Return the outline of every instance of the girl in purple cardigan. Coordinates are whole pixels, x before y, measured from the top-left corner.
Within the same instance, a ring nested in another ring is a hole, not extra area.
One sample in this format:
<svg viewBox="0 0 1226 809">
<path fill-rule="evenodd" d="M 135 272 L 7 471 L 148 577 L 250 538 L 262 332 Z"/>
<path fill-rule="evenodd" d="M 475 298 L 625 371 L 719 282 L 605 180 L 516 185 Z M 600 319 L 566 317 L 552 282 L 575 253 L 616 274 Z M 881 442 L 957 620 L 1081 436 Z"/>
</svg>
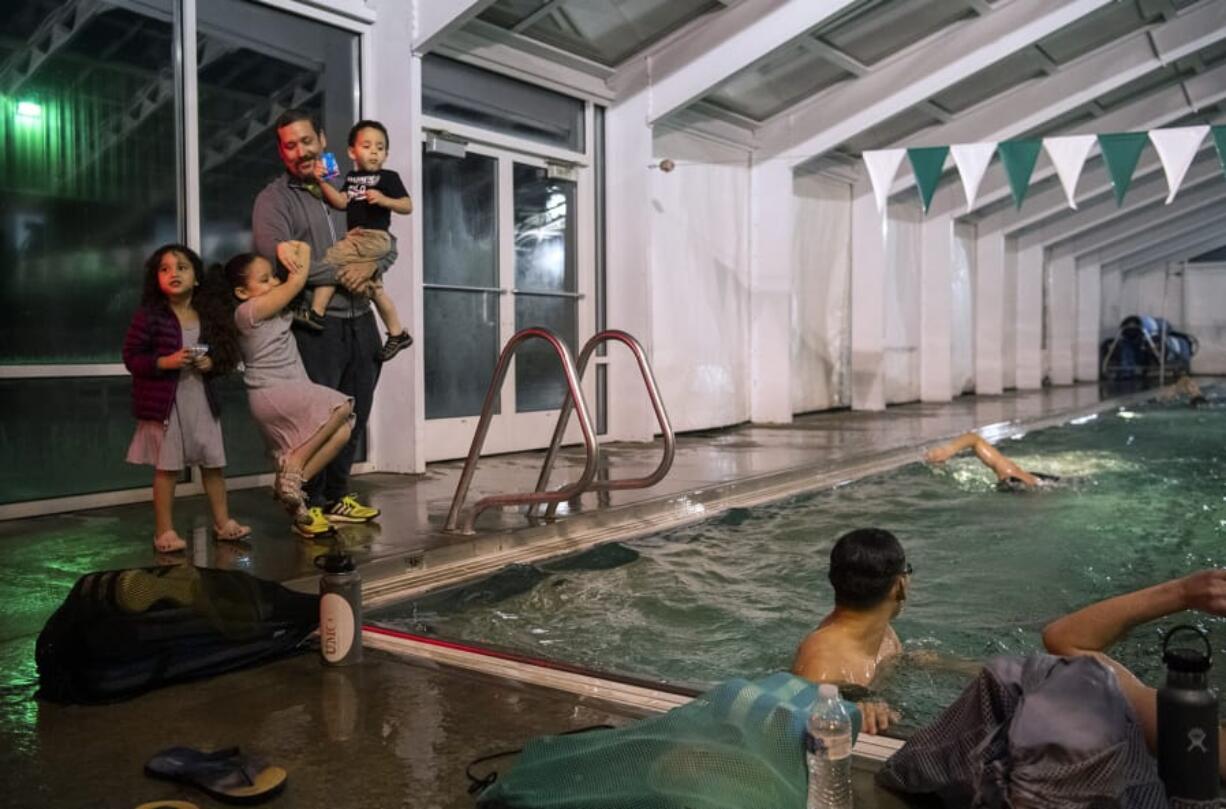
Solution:
<svg viewBox="0 0 1226 809">
<path fill-rule="evenodd" d="M 201 467 L 202 481 L 212 514 L 215 539 L 239 541 L 252 532 L 229 516 L 223 470 L 225 458 L 214 378 L 237 365 L 237 337 L 226 313 L 209 304 L 211 296 L 201 296 L 197 307 L 195 294 L 203 279 L 203 262 L 195 252 L 183 245 L 173 244 L 159 248 L 147 259 L 143 297 L 124 339 L 123 360 L 133 379 L 133 413 L 139 422 L 127 454 L 127 462 L 154 465 L 153 499 L 155 516 L 154 548 L 162 553 L 182 551 L 187 545 L 173 527 L 174 490 L 184 468 L 194 465 Z"/>
</svg>

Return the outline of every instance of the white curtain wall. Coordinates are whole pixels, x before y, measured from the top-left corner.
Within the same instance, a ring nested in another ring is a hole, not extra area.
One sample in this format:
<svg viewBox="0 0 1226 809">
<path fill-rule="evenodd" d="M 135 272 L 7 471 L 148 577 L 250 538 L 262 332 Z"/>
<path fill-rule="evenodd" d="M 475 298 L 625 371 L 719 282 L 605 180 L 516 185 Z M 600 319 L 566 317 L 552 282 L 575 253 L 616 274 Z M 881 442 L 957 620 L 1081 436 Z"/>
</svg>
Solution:
<svg viewBox="0 0 1226 809">
<path fill-rule="evenodd" d="M 891 206 L 886 231 L 886 275 L 884 283 L 885 301 L 884 379 L 885 399 L 887 404 L 915 401 L 920 397 L 920 363 L 919 359 L 920 321 L 921 214 L 916 206 L 903 202 Z"/>
<path fill-rule="evenodd" d="M 653 140 L 654 154 L 674 160 L 677 166 L 672 172 L 651 171 L 652 362 L 674 428 L 679 431 L 710 428 L 738 423 L 749 419 L 749 254 L 748 250 L 749 166 L 747 153 L 682 132 L 658 129 Z"/>
<path fill-rule="evenodd" d="M 792 412 L 799 413 L 850 405 L 850 319 L 851 217 L 852 188 L 849 184 L 817 176 L 796 177 L 793 184 L 795 218 L 793 232 L 793 278 L 791 348 L 792 387 Z"/>
<path fill-rule="evenodd" d="M 1186 265 L 1184 272 L 1185 322 L 1181 325 L 1199 341 L 1199 350 L 1192 363 L 1192 372 L 1200 374 L 1226 374 L 1226 263 L 1195 263 Z"/>
<path fill-rule="evenodd" d="M 951 337 L 951 395 L 956 396 L 974 390 L 974 359 L 973 280 L 975 276 L 974 266 L 976 254 L 975 226 L 958 223 L 954 229 L 952 252 L 951 280 L 952 292 Z"/>
</svg>

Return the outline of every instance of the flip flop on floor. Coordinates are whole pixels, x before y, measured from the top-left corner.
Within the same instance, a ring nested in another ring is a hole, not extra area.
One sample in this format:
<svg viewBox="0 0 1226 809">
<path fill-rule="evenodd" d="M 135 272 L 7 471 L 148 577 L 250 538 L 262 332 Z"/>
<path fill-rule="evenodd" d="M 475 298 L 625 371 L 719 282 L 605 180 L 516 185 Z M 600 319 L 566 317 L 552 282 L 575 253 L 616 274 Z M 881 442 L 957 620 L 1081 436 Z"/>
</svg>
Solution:
<svg viewBox="0 0 1226 809">
<path fill-rule="evenodd" d="M 245 755 L 236 747 L 206 753 L 192 748 L 175 747 L 159 752 L 146 763 L 145 771 L 148 776 L 189 784 L 196 787 L 218 801 L 236 804 L 255 804 L 270 799 L 283 789 L 288 778 L 284 768 L 267 765 L 257 758 Z"/>
<path fill-rule="evenodd" d="M 222 526 L 214 526 L 214 539 L 222 541 L 237 541 L 242 540 L 251 535 L 252 529 L 248 526 L 242 525 L 232 518 Z"/>
</svg>

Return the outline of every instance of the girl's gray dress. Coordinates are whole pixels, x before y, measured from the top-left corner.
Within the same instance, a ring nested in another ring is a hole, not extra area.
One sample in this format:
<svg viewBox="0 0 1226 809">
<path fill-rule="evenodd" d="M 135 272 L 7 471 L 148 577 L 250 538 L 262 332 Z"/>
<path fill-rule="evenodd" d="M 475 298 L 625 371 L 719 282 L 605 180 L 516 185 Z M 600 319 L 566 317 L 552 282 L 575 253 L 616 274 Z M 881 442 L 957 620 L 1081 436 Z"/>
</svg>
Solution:
<svg viewBox="0 0 1226 809">
<path fill-rule="evenodd" d="M 218 468 L 226 466 L 221 424 L 209 407 L 203 380 L 199 372 L 191 368 L 182 368 L 179 373 L 174 403 L 167 421 L 139 420 L 125 460 L 135 464 L 149 464 L 162 471 L 179 471 L 188 466 L 202 466 L 208 468 Z M 182 327 L 182 345 L 192 345 L 198 342 L 199 324 Z"/>
<path fill-rule="evenodd" d="M 285 311 L 265 320 L 255 320 L 254 301 L 249 300 L 239 306 L 235 313 L 244 363 L 244 381 L 247 387 L 251 413 L 264 434 L 277 461 L 307 442 L 328 420 L 335 409 L 351 401 L 349 397 L 331 388 L 313 383 L 307 375 L 290 330 L 292 316 Z"/>
</svg>

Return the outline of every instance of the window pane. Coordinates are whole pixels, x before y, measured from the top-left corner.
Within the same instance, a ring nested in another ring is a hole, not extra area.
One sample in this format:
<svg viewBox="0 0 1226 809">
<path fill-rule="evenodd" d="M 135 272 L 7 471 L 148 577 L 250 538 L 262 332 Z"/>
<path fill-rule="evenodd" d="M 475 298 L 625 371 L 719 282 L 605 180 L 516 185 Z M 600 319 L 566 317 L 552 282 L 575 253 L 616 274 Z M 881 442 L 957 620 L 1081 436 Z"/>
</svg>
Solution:
<svg viewBox="0 0 1226 809">
<path fill-rule="evenodd" d="M 459 158 L 426 152 L 423 159 L 423 221 L 424 283 L 489 287 L 498 287 L 497 228 L 497 161 L 493 158 L 472 154 Z"/>
<path fill-rule="evenodd" d="M 460 62 L 429 54 L 423 60 L 422 77 L 422 106 L 424 114 L 461 122 L 582 153 L 585 149 L 584 126 L 584 101 Z"/>
<path fill-rule="evenodd" d="M 516 289 L 535 291 L 576 291 L 575 218 L 574 214 L 575 182 L 549 179 L 544 168 L 516 163 L 514 167 L 514 213 L 516 272 Z"/>
<path fill-rule="evenodd" d="M 149 486 L 153 478 L 153 468 L 129 464 L 124 460 L 137 424 L 131 413 L 131 382 L 129 377 L 96 377 L 84 378 L 0 379 L 0 459 L 0 504 Z"/>
<path fill-rule="evenodd" d="M 355 34 L 252 3 L 235 0 L 211 0 L 198 4 L 198 81 L 203 253 L 209 261 L 220 261 L 251 248 L 251 209 L 258 191 L 282 172 L 272 124 L 279 113 L 290 107 L 303 107 L 317 116 L 343 171 L 349 170 L 346 148 L 348 130 L 357 119 L 354 88 L 358 38 Z M 338 233 L 343 233 L 344 214 L 333 213 Z"/>
<path fill-rule="evenodd" d="M 516 352 L 515 366 L 516 382 L 516 412 L 524 412 L 559 409 L 567 389 L 559 360 L 549 345 L 540 340 L 530 340 Z M 556 333 L 569 347 L 573 355 L 576 350 L 577 321 L 575 299 L 543 296 L 517 296 L 515 303 L 517 330 L 532 326 L 545 327 Z"/>
<path fill-rule="evenodd" d="M 225 379 L 220 385 L 222 413 L 221 417 L 227 464 L 225 471 L 227 478 L 275 471 L 262 434 L 250 414 L 246 389 L 240 378 L 236 375 Z"/>
<path fill-rule="evenodd" d="M 479 415 L 496 364 L 499 351 L 498 312 L 499 301 L 497 294 L 431 289 L 427 288 L 424 295 L 425 337 L 423 349 L 425 354 L 425 410 L 427 419 L 448 418 Z M 497 402 L 493 412 L 499 413 Z"/>
<path fill-rule="evenodd" d="M 143 261 L 157 245 L 178 239 L 175 108 L 173 87 L 171 6 L 169 0 L 153 0 L 120 8 L 104 4 L 10 0 L 4 4 L 4 34 L 0 39 L 0 235 L 0 299 L 7 303 L 0 324 L 0 364 L 118 361 L 124 330 L 140 296 Z"/>
</svg>

